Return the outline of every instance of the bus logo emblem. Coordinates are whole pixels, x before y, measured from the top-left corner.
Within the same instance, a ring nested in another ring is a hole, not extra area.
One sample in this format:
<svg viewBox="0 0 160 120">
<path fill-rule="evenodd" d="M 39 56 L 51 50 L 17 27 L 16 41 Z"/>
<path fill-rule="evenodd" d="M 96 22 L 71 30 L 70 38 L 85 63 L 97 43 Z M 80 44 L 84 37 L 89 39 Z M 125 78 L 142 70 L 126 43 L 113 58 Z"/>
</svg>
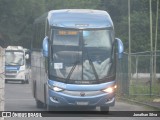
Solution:
<svg viewBox="0 0 160 120">
<path fill-rule="evenodd" d="M 83 92 L 80 93 L 81 96 L 85 96 L 85 93 Z"/>
</svg>

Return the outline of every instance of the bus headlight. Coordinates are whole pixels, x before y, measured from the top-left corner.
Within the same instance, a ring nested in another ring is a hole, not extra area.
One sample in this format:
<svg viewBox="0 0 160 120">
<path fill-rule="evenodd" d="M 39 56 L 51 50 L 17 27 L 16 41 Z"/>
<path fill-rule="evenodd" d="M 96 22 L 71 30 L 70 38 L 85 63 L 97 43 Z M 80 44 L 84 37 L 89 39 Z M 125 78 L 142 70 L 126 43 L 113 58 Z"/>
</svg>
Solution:
<svg viewBox="0 0 160 120">
<path fill-rule="evenodd" d="M 116 84 L 115 86 L 106 88 L 107 89 L 103 89 L 102 91 L 108 93 L 113 93 L 114 91 L 117 87 Z"/>
<path fill-rule="evenodd" d="M 19 71 L 24 71 L 25 70 L 25 66 L 20 66 Z"/>
<path fill-rule="evenodd" d="M 113 93 L 113 91 L 114 91 L 112 87 L 108 87 L 110 88 L 107 88 L 101 91 L 103 91 L 109 93 Z"/>
<path fill-rule="evenodd" d="M 63 91 L 63 89 L 56 86 L 52 86 L 48 84 L 49 88 L 50 89 L 56 91 L 54 92 L 58 92 Z"/>
<path fill-rule="evenodd" d="M 63 91 L 63 89 L 55 86 L 53 88 L 54 91 L 58 92 Z"/>
</svg>

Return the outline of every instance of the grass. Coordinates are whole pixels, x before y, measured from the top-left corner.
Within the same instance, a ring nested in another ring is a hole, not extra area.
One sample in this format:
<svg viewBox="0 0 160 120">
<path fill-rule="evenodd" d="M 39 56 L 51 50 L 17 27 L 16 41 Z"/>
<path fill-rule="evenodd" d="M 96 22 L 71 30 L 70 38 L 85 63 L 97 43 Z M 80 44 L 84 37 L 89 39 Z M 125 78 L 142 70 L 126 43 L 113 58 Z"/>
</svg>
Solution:
<svg viewBox="0 0 160 120">
<path fill-rule="evenodd" d="M 141 81 L 132 81 L 130 86 L 129 87 L 129 95 L 126 95 L 118 93 L 118 90 L 117 92 L 117 96 L 118 96 L 122 98 L 124 97 L 128 99 L 137 101 L 145 103 L 149 102 L 153 102 L 154 99 L 160 99 L 160 83 L 156 82 L 153 83 L 151 87 L 150 84 L 150 83 L 143 82 Z"/>
<path fill-rule="evenodd" d="M 145 102 L 154 102 L 152 101 L 158 97 L 155 97 L 159 95 L 160 98 L 160 84 L 155 82 L 155 83 L 152 84 L 152 85 L 144 83 L 134 84 L 130 86 L 129 92 L 130 96 L 133 96 L 132 100 L 133 99 L 134 99 L 138 101 Z"/>
</svg>

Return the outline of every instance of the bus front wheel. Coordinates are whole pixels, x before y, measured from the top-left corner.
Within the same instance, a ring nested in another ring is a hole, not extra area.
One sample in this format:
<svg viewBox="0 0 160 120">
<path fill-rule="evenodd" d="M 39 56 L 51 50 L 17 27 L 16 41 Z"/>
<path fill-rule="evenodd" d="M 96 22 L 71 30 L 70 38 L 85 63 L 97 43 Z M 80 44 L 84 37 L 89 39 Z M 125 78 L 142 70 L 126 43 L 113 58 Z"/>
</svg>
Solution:
<svg viewBox="0 0 160 120">
<path fill-rule="evenodd" d="M 53 111 L 53 107 L 51 105 L 47 105 L 47 111 Z"/>
<path fill-rule="evenodd" d="M 37 100 L 36 101 L 37 108 L 43 108 L 44 106 L 44 105 L 41 101 Z"/>
<path fill-rule="evenodd" d="M 28 79 L 24 82 L 27 84 L 29 84 L 29 80 Z"/>
</svg>

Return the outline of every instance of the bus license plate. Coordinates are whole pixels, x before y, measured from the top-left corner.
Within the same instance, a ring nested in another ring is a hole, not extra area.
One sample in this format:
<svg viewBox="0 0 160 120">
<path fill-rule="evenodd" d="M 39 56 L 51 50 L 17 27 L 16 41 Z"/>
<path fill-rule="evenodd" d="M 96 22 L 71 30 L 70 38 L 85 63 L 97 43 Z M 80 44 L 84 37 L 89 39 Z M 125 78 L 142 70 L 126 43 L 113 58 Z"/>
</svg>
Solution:
<svg viewBox="0 0 160 120">
<path fill-rule="evenodd" d="M 88 105 L 88 102 L 77 102 L 77 105 Z"/>
</svg>

